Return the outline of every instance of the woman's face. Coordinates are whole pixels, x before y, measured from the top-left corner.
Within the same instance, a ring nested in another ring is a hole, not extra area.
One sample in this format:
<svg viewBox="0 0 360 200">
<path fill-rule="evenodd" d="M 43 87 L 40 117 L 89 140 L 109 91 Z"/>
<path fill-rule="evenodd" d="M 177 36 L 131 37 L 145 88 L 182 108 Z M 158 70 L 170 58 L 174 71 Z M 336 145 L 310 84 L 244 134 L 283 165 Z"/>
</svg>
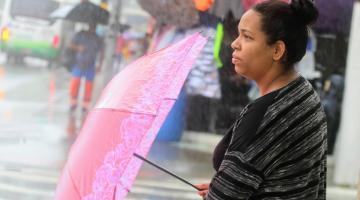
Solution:
<svg viewBox="0 0 360 200">
<path fill-rule="evenodd" d="M 235 66 L 235 71 L 239 74 L 246 77 L 246 78 L 256 80 L 264 76 L 271 67 L 273 63 L 273 53 L 274 49 L 266 43 L 266 36 L 261 29 L 261 15 L 255 11 L 249 9 L 242 17 L 239 23 L 238 28 L 239 35 L 236 39 L 231 45 L 233 49 L 232 62 Z"/>
</svg>

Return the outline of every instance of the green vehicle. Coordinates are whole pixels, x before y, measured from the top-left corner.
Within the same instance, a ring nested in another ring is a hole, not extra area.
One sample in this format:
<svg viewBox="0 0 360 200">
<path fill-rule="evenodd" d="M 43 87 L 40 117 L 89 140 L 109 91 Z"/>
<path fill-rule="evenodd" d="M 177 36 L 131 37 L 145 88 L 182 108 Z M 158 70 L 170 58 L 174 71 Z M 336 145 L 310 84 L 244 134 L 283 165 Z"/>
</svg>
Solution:
<svg viewBox="0 0 360 200">
<path fill-rule="evenodd" d="M 0 34 L 0 48 L 7 56 L 7 60 L 10 61 L 22 62 L 23 58 L 27 56 L 39 58 L 47 60 L 50 66 L 59 57 L 61 42 L 61 25 L 59 21 L 50 21 L 50 14 L 55 10 L 59 8 L 60 4 L 59 2 L 52 0 L 3 0 L 3 4 Z"/>
</svg>

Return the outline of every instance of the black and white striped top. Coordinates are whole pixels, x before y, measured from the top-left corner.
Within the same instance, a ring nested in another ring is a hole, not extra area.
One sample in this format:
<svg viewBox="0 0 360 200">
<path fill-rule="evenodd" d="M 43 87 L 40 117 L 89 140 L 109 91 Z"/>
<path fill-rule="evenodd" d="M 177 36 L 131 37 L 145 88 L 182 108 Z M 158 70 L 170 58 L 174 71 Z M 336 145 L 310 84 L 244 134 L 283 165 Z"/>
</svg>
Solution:
<svg viewBox="0 0 360 200">
<path fill-rule="evenodd" d="M 310 84 L 303 77 L 299 77 L 287 86 L 272 93 L 272 99 L 269 104 L 259 103 L 263 97 L 250 104 L 241 112 L 239 117 L 232 127 L 228 144 L 224 144 L 226 148 L 226 152 L 218 169 L 211 182 L 208 194 L 205 199 L 210 200 L 255 199 L 263 199 L 312 200 L 325 199 L 326 179 L 326 165 L 327 131 L 326 118 L 318 96 Z M 244 132 L 248 133 L 252 131 L 245 128 L 250 118 L 256 110 L 262 116 L 250 136 L 244 135 Z M 250 107 L 267 105 L 263 113 Z"/>
</svg>

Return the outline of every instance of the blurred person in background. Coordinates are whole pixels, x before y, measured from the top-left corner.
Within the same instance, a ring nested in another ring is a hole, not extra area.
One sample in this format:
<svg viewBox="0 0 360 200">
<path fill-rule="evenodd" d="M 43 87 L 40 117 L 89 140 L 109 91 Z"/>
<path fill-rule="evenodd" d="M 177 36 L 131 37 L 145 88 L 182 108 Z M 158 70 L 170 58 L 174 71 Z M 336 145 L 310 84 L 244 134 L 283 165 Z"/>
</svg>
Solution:
<svg viewBox="0 0 360 200">
<path fill-rule="evenodd" d="M 83 30 L 75 34 L 69 46 L 69 48 L 75 52 L 75 62 L 72 67 L 72 77 L 70 83 L 70 112 L 73 113 L 77 109 L 79 88 L 81 84 L 81 79 L 84 78 L 85 80 L 85 91 L 82 103 L 82 110 L 83 114 L 87 113 L 90 106 L 93 89 L 94 85 L 94 81 L 96 73 L 101 71 L 102 64 L 104 59 L 104 46 L 103 41 L 96 33 L 96 24 L 94 23 L 89 24 L 88 30 Z"/>
<path fill-rule="evenodd" d="M 201 184 L 197 186 L 202 190 L 197 193 L 208 200 L 251 199 L 307 199 L 311 200 L 326 199 L 326 162 L 327 140 L 327 127 L 325 113 L 321 104 L 320 99 L 308 81 L 295 71 L 294 65 L 301 60 L 305 53 L 308 39 L 308 26 L 314 23 L 318 16 L 318 11 L 311 0 L 292 0 L 290 4 L 279 0 L 269 0 L 256 5 L 243 15 L 238 26 L 239 35 L 231 45 L 233 49 L 232 61 L 238 74 L 255 81 L 260 93 L 260 97 L 249 104 L 243 109 L 234 123 L 215 149 L 213 159 L 213 165 L 216 173 L 209 184 Z"/>
</svg>

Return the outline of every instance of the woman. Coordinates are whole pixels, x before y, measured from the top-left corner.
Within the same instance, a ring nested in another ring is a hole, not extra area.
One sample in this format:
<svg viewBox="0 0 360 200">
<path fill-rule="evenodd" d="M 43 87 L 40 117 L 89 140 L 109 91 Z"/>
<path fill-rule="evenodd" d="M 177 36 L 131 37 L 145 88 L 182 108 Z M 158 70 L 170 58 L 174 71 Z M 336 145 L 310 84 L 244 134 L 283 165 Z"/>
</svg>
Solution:
<svg viewBox="0 0 360 200">
<path fill-rule="evenodd" d="M 325 199 L 327 132 L 325 115 L 318 96 L 309 83 L 294 70 L 294 64 L 301 60 L 305 53 L 308 36 L 308 25 L 313 24 L 318 15 L 318 11 L 310 0 L 294 0 L 289 4 L 279 0 L 273 0 L 258 4 L 243 15 L 238 26 L 239 36 L 231 45 L 234 51 L 232 61 L 238 74 L 255 81 L 262 96 L 246 106 L 228 132 L 215 148 L 213 162 L 216 173 L 210 184 L 202 184 L 197 186 L 203 190 L 198 193 L 206 199 L 222 199 L 226 200 L 237 199 Z"/>
</svg>

